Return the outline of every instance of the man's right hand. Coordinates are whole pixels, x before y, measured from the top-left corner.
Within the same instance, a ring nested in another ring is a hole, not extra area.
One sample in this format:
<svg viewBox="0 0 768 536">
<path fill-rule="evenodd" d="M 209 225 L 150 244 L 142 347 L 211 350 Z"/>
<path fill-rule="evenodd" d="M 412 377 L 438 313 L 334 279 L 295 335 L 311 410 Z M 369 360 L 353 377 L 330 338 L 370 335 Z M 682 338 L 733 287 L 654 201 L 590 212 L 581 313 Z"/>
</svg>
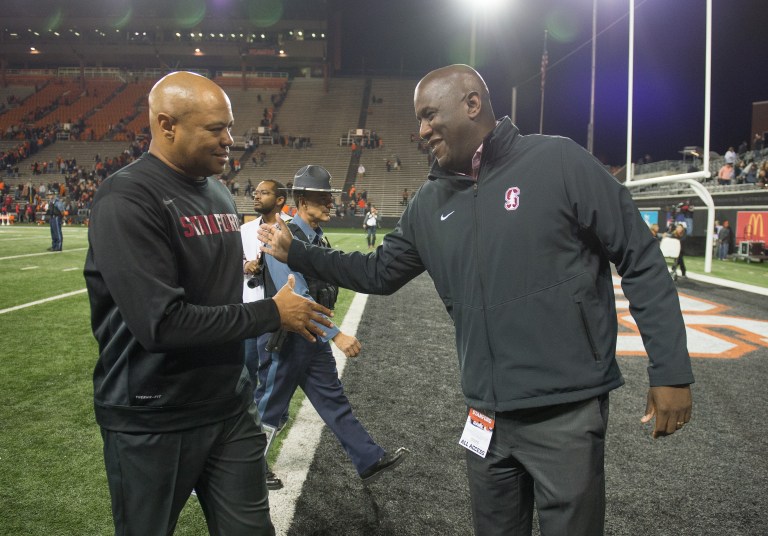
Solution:
<svg viewBox="0 0 768 536">
<path fill-rule="evenodd" d="M 295 277 L 290 274 L 287 282 L 273 298 L 279 312 L 282 328 L 299 334 L 311 342 L 315 342 L 315 336 L 326 337 L 326 332 L 314 322 L 328 327 L 334 326 L 327 317 L 334 315 L 331 310 L 317 303 L 296 294 L 293 290 L 295 286 Z"/>
<path fill-rule="evenodd" d="M 340 331 L 333 339 L 333 340 L 337 347 L 344 353 L 346 357 L 357 357 L 359 354 L 361 349 L 361 345 L 357 338 L 353 336 L 345 334 Z"/>
<path fill-rule="evenodd" d="M 293 236 L 289 228 L 279 216 L 277 222 L 278 227 L 268 224 L 261 224 L 258 231 L 258 238 L 264 243 L 259 249 L 263 252 L 271 255 L 283 263 L 287 263 L 288 253 Z"/>
</svg>

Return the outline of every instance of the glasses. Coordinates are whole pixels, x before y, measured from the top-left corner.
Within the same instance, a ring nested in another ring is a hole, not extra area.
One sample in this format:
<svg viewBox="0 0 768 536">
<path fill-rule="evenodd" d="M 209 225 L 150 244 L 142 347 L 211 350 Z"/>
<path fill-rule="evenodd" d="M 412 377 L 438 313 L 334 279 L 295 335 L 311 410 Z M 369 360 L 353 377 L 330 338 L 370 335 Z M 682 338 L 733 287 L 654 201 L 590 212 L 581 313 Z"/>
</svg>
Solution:
<svg viewBox="0 0 768 536">
<path fill-rule="evenodd" d="M 274 192 L 266 190 L 261 190 L 259 191 L 254 191 L 252 194 L 252 198 L 255 199 L 258 197 L 263 197 L 274 196 L 275 194 Z"/>
</svg>

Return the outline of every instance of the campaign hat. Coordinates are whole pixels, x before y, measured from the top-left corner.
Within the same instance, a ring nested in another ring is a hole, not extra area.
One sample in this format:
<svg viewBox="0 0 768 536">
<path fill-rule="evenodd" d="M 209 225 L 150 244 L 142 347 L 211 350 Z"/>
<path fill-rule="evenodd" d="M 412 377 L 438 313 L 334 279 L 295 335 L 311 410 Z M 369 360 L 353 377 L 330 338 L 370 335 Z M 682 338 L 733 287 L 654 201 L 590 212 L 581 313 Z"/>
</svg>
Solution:
<svg viewBox="0 0 768 536">
<path fill-rule="evenodd" d="M 324 167 L 317 165 L 307 165 L 298 170 L 295 175 L 293 181 L 293 191 L 320 192 L 340 193 L 342 189 L 335 189 L 331 187 L 331 175 Z"/>
</svg>

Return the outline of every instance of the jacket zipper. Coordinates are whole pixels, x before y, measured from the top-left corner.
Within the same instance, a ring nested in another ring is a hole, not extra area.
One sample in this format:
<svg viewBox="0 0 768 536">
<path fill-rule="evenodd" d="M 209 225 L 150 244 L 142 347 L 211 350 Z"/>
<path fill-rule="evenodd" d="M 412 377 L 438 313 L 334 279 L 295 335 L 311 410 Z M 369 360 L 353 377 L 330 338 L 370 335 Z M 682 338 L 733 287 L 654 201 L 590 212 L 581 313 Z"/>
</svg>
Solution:
<svg viewBox="0 0 768 536">
<path fill-rule="evenodd" d="M 485 300 L 485 286 L 483 280 L 483 272 L 479 268 L 477 271 L 480 288 L 484 325 L 488 350 L 491 357 L 491 378 L 495 377 L 493 353 L 490 341 L 490 337 L 488 331 L 488 327 L 487 310 Z M 479 226 L 477 209 L 476 205 L 477 201 L 479 178 L 480 174 L 479 172 L 473 186 L 473 201 L 474 239 L 476 266 L 480 265 L 480 258 L 478 232 Z M 495 385 L 491 382 L 492 395 L 494 406 L 498 398 L 495 391 Z"/>
</svg>

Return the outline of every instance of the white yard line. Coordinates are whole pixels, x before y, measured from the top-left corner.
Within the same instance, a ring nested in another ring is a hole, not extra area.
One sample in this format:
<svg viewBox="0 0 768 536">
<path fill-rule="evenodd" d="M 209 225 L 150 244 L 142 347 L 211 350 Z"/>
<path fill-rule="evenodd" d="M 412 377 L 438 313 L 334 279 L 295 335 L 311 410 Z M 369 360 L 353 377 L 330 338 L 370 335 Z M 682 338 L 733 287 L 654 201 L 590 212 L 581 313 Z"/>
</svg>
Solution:
<svg viewBox="0 0 768 536">
<path fill-rule="evenodd" d="M 0 314 L 4 314 L 25 308 L 49 302 L 65 298 L 84 293 L 88 290 L 84 288 L 79 290 L 66 293 L 35 301 L 4 309 L 0 309 Z"/>
<path fill-rule="evenodd" d="M 307 476 L 308 470 L 319 442 L 322 430 L 325 425 L 307 398 L 305 398 L 283 443 L 278 457 L 273 468 L 285 484 L 282 490 L 270 492 L 269 496 L 271 516 L 277 535 L 286 535 L 290 526 L 295 510 L 296 504 Z M 354 298 L 340 328 L 346 334 L 355 336 L 369 295 L 357 293 Z M 332 346 L 339 376 L 341 378 L 347 360 L 346 356 L 333 345 Z"/>
<path fill-rule="evenodd" d="M 0 242 L 10 241 L 25 240 L 49 240 L 51 239 L 50 235 L 47 236 L 43 235 L 38 236 L 28 236 L 22 237 L 0 238 Z"/>
<path fill-rule="evenodd" d="M 768 296 L 768 288 L 761 287 L 753 285 L 726 280 L 702 274 L 695 273 L 688 271 L 686 276 L 690 279 L 716 285 L 735 289 L 755 294 L 759 294 L 764 296 Z"/>
<path fill-rule="evenodd" d="M 271 516 L 278 535 L 286 535 L 290 526 L 295 510 L 296 503 L 299 497 L 323 429 L 325 425 L 309 401 L 305 398 L 296 416 L 295 420 L 282 445 L 275 467 L 285 485 L 283 489 L 270 493 Z M 357 293 L 353 299 L 340 328 L 345 333 L 352 335 L 356 334 L 369 295 Z M 87 288 L 0 310 L 0 315 L 36 305 L 85 293 Z M 347 360 L 346 356 L 334 346 L 332 346 L 339 376 L 342 376 Z"/>
<path fill-rule="evenodd" d="M 27 254 L 11 256 L 4 257 L 0 257 L 0 261 L 5 260 L 9 260 L 13 259 L 31 257 L 45 255 L 61 254 L 63 253 L 81 251 L 85 251 L 89 248 L 81 248 L 65 249 L 61 252 L 56 251 L 54 252 L 46 252 Z"/>
</svg>

